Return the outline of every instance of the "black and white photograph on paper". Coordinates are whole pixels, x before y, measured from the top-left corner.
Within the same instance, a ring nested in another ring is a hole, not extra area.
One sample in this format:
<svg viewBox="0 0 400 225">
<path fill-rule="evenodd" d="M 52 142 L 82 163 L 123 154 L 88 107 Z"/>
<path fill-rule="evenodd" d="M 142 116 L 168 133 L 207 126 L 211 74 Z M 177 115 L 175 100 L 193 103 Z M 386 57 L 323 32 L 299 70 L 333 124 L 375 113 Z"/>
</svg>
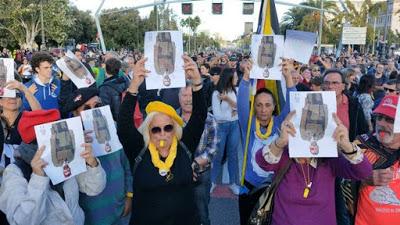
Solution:
<svg viewBox="0 0 400 225">
<path fill-rule="evenodd" d="M 101 107 L 87 110 L 81 112 L 81 116 L 85 130 L 90 130 L 94 132 L 92 132 L 93 142 L 92 144 L 93 148 L 93 152 L 95 156 L 100 156 L 104 155 L 109 154 L 122 149 L 122 145 L 119 141 L 115 125 L 109 105 Z"/>
<path fill-rule="evenodd" d="M 64 74 L 70 78 L 73 83 L 78 87 L 76 88 L 81 88 L 88 87 L 95 83 L 95 80 L 89 71 L 81 61 L 70 51 L 68 51 L 65 55 L 65 56 L 58 60 L 56 62 L 57 65 Z"/>
<path fill-rule="evenodd" d="M 81 146 L 84 142 L 84 134 L 80 117 L 75 117 L 69 119 L 43 124 L 35 126 L 35 133 L 37 138 L 38 146 L 45 146 L 45 149 L 41 158 L 49 164 L 44 169 L 46 174 L 51 180 L 54 185 L 58 184 L 87 170 L 85 160 L 79 155 L 86 149 Z"/>
<path fill-rule="evenodd" d="M 283 57 L 283 53 L 284 37 L 281 35 L 270 35 L 266 36 L 262 35 L 252 35 L 252 41 L 251 50 L 252 54 L 253 66 L 250 74 L 250 78 L 257 79 L 281 80 L 282 75 L 279 64 L 280 64 L 281 60 L 280 58 Z"/>
<path fill-rule="evenodd" d="M 145 33 L 144 53 L 147 58 L 145 66 L 150 72 L 146 78 L 146 87 L 148 90 L 153 89 L 160 89 L 184 87 L 186 83 L 185 74 L 183 68 L 184 63 L 182 58 L 183 52 L 183 43 L 182 32 L 178 31 L 153 31 Z"/>
<path fill-rule="evenodd" d="M 336 99 L 335 92 L 327 91 L 323 92 L 290 92 L 290 111 L 297 111 L 292 120 L 293 123 L 296 129 L 296 137 L 289 136 L 289 155 L 291 158 L 304 157 L 308 158 L 311 157 L 338 157 L 337 144 L 332 136 L 336 126 L 332 113 L 336 113 Z"/>
<path fill-rule="evenodd" d="M 14 63 L 13 59 L 9 58 L 0 58 L 0 97 L 9 97 L 13 98 L 16 97 L 16 92 L 15 90 L 11 90 L 6 88 L 6 83 L 10 81 L 14 80 Z"/>
</svg>

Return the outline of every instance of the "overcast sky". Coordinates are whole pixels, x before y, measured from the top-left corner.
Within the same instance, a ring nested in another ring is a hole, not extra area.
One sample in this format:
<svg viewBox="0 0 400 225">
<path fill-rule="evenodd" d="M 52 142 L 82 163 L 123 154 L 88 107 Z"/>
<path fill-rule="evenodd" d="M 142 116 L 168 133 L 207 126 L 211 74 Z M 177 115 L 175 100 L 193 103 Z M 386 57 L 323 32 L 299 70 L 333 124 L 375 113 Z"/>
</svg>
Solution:
<svg viewBox="0 0 400 225">
<path fill-rule="evenodd" d="M 212 34 L 218 33 L 222 37 L 227 40 L 232 40 L 243 34 L 244 30 L 244 22 L 253 22 L 253 29 L 256 29 L 260 4 L 260 2 L 255 2 L 255 10 L 253 15 L 242 15 L 242 8 L 243 0 L 205 0 L 197 2 L 193 2 L 193 16 L 198 15 L 201 19 L 202 24 L 199 27 L 199 31 L 208 31 Z M 118 8 L 119 7 L 134 7 L 160 1 L 161 0 L 106 0 L 102 9 Z M 81 10 L 89 10 L 94 14 L 101 2 L 101 0 L 69 0 Z M 211 8 L 212 2 L 223 2 L 223 15 L 212 15 Z M 181 14 L 181 3 L 173 3 L 168 6 L 173 9 L 179 20 L 186 17 Z M 276 5 L 277 10 L 279 21 L 286 11 L 292 7 L 289 6 L 277 4 Z M 149 7 L 147 8 L 139 9 L 141 17 L 147 16 L 153 8 Z M 299 3 L 303 0 L 287 0 L 287 2 L 294 3 Z"/>
</svg>

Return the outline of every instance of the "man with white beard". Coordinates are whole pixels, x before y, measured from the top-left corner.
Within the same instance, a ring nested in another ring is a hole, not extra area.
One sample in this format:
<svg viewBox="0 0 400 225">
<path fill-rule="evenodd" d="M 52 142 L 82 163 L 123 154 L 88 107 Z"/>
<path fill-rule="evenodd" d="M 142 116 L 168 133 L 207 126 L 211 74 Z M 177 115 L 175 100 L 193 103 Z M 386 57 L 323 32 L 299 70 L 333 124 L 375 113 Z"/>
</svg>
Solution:
<svg viewBox="0 0 400 225">
<path fill-rule="evenodd" d="M 358 143 L 361 148 L 365 150 L 364 156 L 368 159 L 373 166 L 373 175 L 368 180 L 362 181 L 359 189 L 355 225 L 365 225 L 372 224 L 376 225 L 391 224 L 400 224 L 400 133 L 394 133 L 394 122 L 396 115 L 396 109 L 398 102 L 398 96 L 385 96 L 377 108 L 373 112 L 376 122 L 375 129 L 375 133 L 370 135 L 362 135 L 357 138 Z"/>
</svg>

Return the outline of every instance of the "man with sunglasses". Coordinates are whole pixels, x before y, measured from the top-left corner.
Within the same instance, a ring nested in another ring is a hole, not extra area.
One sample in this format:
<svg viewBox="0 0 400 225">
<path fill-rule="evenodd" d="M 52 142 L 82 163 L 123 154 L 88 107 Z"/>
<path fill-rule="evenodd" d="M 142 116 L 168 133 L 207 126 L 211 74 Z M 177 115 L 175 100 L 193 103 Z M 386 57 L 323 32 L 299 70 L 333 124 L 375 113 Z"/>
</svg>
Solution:
<svg viewBox="0 0 400 225">
<path fill-rule="evenodd" d="M 120 150 L 110 154 L 97 157 L 106 173 L 106 178 L 107 180 L 105 189 L 98 196 L 90 196 L 82 194 L 80 198 L 80 205 L 85 213 L 85 222 L 88 224 L 127 224 L 129 220 L 132 204 L 132 182 L 133 180 L 129 162 L 123 150 Z M 87 88 L 80 88 L 69 94 L 65 100 L 65 105 L 63 108 L 63 115 L 72 113 L 73 116 L 79 116 L 82 111 L 103 106 L 103 104 L 97 89 L 93 87 Z"/>
<path fill-rule="evenodd" d="M 365 150 L 364 156 L 373 164 L 373 174 L 368 180 L 362 181 L 359 187 L 355 225 L 365 225 L 372 224 L 376 225 L 391 224 L 398 224 L 400 220 L 400 133 L 394 133 L 394 123 L 398 101 L 398 96 L 389 95 L 384 97 L 379 105 L 373 112 L 376 121 L 374 134 L 367 134 L 357 137 L 357 142 L 361 148 Z"/>
</svg>

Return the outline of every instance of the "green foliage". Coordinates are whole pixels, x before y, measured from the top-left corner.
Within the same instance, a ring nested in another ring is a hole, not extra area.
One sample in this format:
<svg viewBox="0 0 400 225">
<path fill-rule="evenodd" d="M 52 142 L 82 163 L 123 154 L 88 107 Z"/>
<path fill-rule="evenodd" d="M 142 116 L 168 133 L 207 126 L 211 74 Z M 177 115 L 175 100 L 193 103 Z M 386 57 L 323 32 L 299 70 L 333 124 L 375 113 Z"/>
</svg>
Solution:
<svg viewBox="0 0 400 225">
<path fill-rule="evenodd" d="M 73 20 L 74 24 L 68 31 L 68 38 L 70 38 L 75 39 L 76 43 L 90 43 L 95 41 L 97 30 L 95 24 L 94 18 L 90 15 L 90 11 L 81 11 L 79 10 L 75 7 L 71 7 L 69 15 Z"/>
<path fill-rule="evenodd" d="M 63 0 L 2 0 L 0 3 L 0 30 L 5 30 L 22 48 L 31 48 L 36 47 L 35 38 L 41 30 L 40 19 L 40 4 L 43 3 L 43 12 L 45 32 L 49 39 L 53 40 L 60 44 L 67 38 L 66 30 L 72 25 L 72 20 L 67 17 L 69 6 L 68 8 L 69 0 Z"/>
</svg>

